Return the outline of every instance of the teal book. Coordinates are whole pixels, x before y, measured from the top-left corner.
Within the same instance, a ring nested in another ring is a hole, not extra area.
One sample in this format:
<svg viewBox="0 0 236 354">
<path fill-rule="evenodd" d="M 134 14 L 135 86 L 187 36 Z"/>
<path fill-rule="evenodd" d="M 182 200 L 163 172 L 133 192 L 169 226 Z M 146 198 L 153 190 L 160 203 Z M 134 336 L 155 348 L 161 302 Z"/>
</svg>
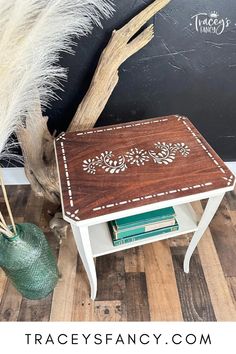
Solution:
<svg viewBox="0 0 236 354">
<path fill-rule="evenodd" d="M 148 224 L 142 226 L 132 227 L 128 229 L 117 231 L 117 230 L 113 222 L 111 222 L 110 228 L 112 236 L 115 239 L 121 239 L 125 237 L 132 236 L 138 234 L 156 230 L 166 227 L 169 227 L 175 225 L 176 221 L 177 220 L 173 217 L 174 218 L 162 220 Z"/>
<path fill-rule="evenodd" d="M 166 227 L 175 225 L 175 212 L 173 207 L 165 208 L 131 216 L 111 221 L 109 225 L 113 238 L 118 239 L 129 236 L 135 235 L 140 233 L 147 232 Z"/>
<path fill-rule="evenodd" d="M 126 237 L 122 239 L 112 239 L 113 243 L 114 246 L 118 246 L 127 243 L 129 243 L 144 239 L 155 236 L 171 232 L 176 231 L 179 229 L 179 226 L 177 222 L 176 222 L 174 226 L 166 227 L 160 229 L 142 233 L 131 236 Z"/>
</svg>

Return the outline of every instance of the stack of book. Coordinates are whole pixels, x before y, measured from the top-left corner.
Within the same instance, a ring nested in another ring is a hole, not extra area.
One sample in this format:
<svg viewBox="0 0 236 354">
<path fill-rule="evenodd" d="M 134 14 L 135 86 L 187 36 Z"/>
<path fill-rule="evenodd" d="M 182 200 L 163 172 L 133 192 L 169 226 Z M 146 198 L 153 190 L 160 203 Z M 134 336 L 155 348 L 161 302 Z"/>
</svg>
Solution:
<svg viewBox="0 0 236 354">
<path fill-rule="evenodd" d="M 176 215 L 173 207 L 169 207 L 167 208 L 161 209 L 136 215 L 115 220 L 108 222 L 109 226 L 114 247 L 115 246 L 132 242 L 146 238 L 166 233 L 173 231 L 178 230 L 179 227 L 176 219 Z"/>
</svg>

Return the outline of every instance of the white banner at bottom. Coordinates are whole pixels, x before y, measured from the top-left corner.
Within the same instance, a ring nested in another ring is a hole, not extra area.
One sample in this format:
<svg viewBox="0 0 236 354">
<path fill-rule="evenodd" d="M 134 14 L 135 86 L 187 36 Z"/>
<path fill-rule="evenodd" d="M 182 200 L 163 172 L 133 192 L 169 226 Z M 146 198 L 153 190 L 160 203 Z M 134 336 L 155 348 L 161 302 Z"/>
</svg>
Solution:
<svg viewBox="0 0 236 354">
<path fill-rule="evenodd" d="M 108 354 L 125 353 L 178 353 L 214 353 L 222 351 L 229 353 L 235 353 L 236 331 L 236 322 L 213 323 L 199 322 L 195 323 L 189 322 L 69 322 L 16 322 L 12 323 L 0 322 L 0 344 L 1 352 L 13 353 L 20 350 L 23 354 L 32 353 L 55 354 L 62 353 L 97 353 Z"/>
</svg>

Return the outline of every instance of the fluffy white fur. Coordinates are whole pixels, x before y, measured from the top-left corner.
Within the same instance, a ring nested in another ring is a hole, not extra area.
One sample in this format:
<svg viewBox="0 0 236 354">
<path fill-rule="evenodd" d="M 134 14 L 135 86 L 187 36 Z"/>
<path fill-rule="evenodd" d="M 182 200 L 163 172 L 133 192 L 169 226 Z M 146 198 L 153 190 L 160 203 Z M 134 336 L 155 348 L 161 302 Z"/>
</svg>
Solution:
<svg viewBox="0 0 236 354">
<path fill-rule="evenodd" d="M 4 157 L 7 150 L 4 148 L 9 137 L 18 126 L 22 125 L 27 117 L 27 113 L 34 109 L 39 94 L 42 106 L 46 106 L 54 96 L 54 90 L 60 86 L 61 80 L 66 78 L 66 70 L 58 65 L 60 51 L 72 52 L 73 39 L 90 33 L 94 24 L 101 25 L 101 17 L 108 17 L 112 14 L 113 10 L 110 0 L 9 0 L 0 0 L 0 158 Z"/>
</svg>

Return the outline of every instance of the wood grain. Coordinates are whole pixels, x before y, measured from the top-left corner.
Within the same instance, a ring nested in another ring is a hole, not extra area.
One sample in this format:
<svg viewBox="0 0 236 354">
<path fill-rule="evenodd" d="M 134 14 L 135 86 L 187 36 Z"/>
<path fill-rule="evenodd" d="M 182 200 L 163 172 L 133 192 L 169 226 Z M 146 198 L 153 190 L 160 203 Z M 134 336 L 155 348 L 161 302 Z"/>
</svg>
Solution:
<svg viewBox="0 0 236 354">
<path fill-rule="evenodd" d="M 232 297 L 229 291 L 227 280 L 224 276 L 224 274 L 212 237 L 209 227 L 205 233 L 198 246 L 199 255 L 211 299 L 212 304 L 217 321 L 229 321 L 236 320 L 235 304 L 233 302 Z M 200 202 L 194 203 L 194 208 L 199 217 L 203 211 L 203 209 Z"/>
<path fill-rule="evenodd" d="M 94 308 L 95 320 L 98 321 L 127 321 L 127 315 L 126 304 L 123 302 L 115 300 L 111 301 L 95 301 Z"/>
<path fill-rule="evenodd" d="M 130 273 L 126 273 L 125 277 L 126 281 L 126 296 L 125 300 L 127 305 L 127 321 L 150 321 L 150 314 L 148 302 L 147 291 L 147 287 L 146 282 L 145 273 L 136 273 L 132 272 Z"/>
<path fill-rule="evenodd" d="M 124 251 L 124 258 L 125 268 L 125 272 L 144 272 L 145 270 L 145 265 L 143 249 L 142 247 L 135 247 Z"/>
<path fill-rule="evenodd" d="M 208 191 L 227 187 L 234 184 L 234 178 L 223 162 L 188 119 L 184 119 L 174 116 L 169 116 L 135 122 L 131 122 L 113 126 L 98 128 L 87 131 L 62 134 L 55 142 L 62 192 L 62 198 L 66 216 L 73 220 L 94 218 L 102 215 L 148 204 Z M 123 155 L 127 168 L 123 171 L 111 173 L 97 164 L 95 174 L 85 171 L 82 165 L 91 163 L 92 159 L 96 160 L 100 155 L 106 152 L 112 151 L 114 160 Z M 182 143 L 188 146 L 190 152 L 184 157 L 180 150 L 176 150 L 174 159 L 170 160 L 170 153 L 166 153 L 169 157 L 163 164 L 155 163 L 149 152 L 150 150 L 160 154 L 161 148 L 154 145 L 159 142 L 171 144 Z M 139 165 L 128 163 L 127 153 L 135 149 L 142 150 L 148 155 L 149 160 L 145 161 Z"/>
<path fill-rule="evenodd" d="M 61 277 L 55 289 L 54 289 L 52 305 L 50 319 L 52 321 L 70 321 L 72 317 L 73 309 L 73 301 L 75 282 L 76 275 L 77 255 L 77 250 L 73 236 L 71 230 L 68 233 L 67 240 L 63 242 L 60 248 L 58 259 L 58 266 Z"/>
<path fill-rule="evenodd" d="M 8 280 L 5 289 L 4 294 L 3 294 L 0 306 L 0 321 L 17 321 L 20 309 L 22 298 L 22 297 L 19 293 Z"/>
<path fill-rule="evenodd" d="M 188 247 L 189 244 L 191 239 L 192 234 L 184 234 L 177 237 L 168 239 L 166 241 L 170 248 L 177 249 L 180 247 Z"/>
<path fill-rule="evenodd" d="M 7 283 L 7 278 L 3 270 L 0 267 L 0 302 L 1 304 L 1 300 Z"/>
<path fill-rule="evenodd" d="M 39 300 L 29 300 L 25 298 L 23 298 L 20 308 L 19 313 L 17 320 L 20 321 L 28 321 L 32 322 L 41 321 L 49 321 L 50 317 L 50 313 L 52 300 L 52 294 L 49 294 L 46 298 Z"/>
<path fill-rule="evenodd" d="M 123 300 L 125 295 L 126 289 L 125 279 L 124 256 L 122 252 L 118 252 L 114 254 L 110 254 L 102 257 L 98 257 L 96 261 L 96 266 L 98 282 L 98 288 L 96 300 L 102 301 L 109 300 Z"/>
<path fill-rule="evenodd" d="M 77 267 L 75 283 L 74 289 L 73 302 L 72 321 L 95 321 L 96 316 L 95 311 L 95 306 L 93 302 L 90 297 L 90 288 L 85 270 L 84 269 L 81 259 L 78 257 L 77 263 Z"/>
<path fill-rule="evenodd" d="M 183 320 L 179 297 L 176 284 L 175 276 L 170 249 L 165 241 L 160 241 L 160 242 L 143 246 L 145 261 L 145 269 L 147 285 L 149 306 L 150 310 L 151 320 L 156 321 L 161 321 L 165 320 L 178 321 Z"/>
<path fill-rule="evenodd" d="M 175 271 L 178 290 L 180 298 L 181 305 L 184 321 L 214 321 L 216 320 L 210 297 L 205 279 L 198 255 L 194 254 L 191 261 L 191 268 L 193 269 L 190 274 L 183 273 L 183 264 L 184 256 L 180 255 L 173 255 L 173 260 Z"/>
<path fill-rule="evenodd" d="M 232 277 L 236 276 L 236 231 L 232 222 L 231 218 L 227 209 L 226 201 L 223 200 L 214 218 L 214 222 L 210 224 L 210 229 L 214 242 L 221 264 L 225 276 L 229 276 Z"/>
<path fill-rule="evenodd" d="M 233 302 L 233 309 L 232 314 L 229 320 L 236 321 L 235 315 L 236 301 L 236 277 L 227 277 L 226 279 L 228 286 L 230 290 L 230 294 Z M 223 318 L 222 322 L 223 321 L 225 320 L 225 317 L 222 316 Z"/>
</svg>

